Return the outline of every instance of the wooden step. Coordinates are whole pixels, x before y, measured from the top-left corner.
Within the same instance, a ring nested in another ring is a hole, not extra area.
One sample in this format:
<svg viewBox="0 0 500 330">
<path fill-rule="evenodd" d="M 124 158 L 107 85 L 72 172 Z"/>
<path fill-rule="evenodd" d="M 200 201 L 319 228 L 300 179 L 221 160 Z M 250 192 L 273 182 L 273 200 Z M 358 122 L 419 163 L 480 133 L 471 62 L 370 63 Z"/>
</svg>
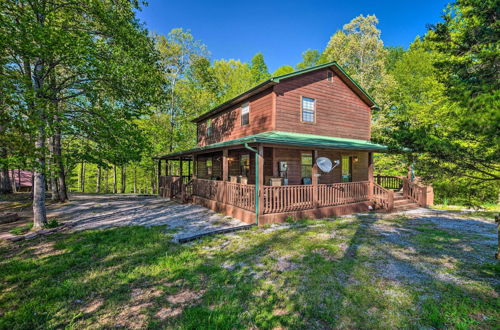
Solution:
<svg viewBox="0 0 500 330">
<path fill-rule="evenodd" d="M 408 199 L 403 198 L 401 199 L 394 199 L 394 206 L 399 206 L 409 204 L 415 203 L 413 202 L 412 201 Z"/>
</svg>

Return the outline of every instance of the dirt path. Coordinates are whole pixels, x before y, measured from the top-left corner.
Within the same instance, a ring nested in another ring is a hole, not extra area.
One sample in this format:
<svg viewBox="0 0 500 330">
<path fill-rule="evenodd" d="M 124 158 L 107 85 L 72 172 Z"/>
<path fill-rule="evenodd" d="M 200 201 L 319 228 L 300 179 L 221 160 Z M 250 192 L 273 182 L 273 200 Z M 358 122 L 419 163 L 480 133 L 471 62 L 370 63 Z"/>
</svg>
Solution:
<svg viewBox="0 0 500 330">
<path fill-rule="evenodd" d="M 73 230 L 78 231 L 83 230 L 125 226 L 152 226 L 165 225 L 177 231 L 174 235 L 175 239 L 214 230 L 243 225 L 242 221 L 221 215 L 200 206 L 188 204 L 179 204 L 154 196 L 119 195 L 71 194 L 71 202 L 63 205 L 54 204 L 48 207 L 48 217 L 54 217 L 66 222 L 74 223 Z M 10 235 L 4 231 L 2 235 Z M 24 215 L 29 217 L 29 213 Z"/>
</svg>

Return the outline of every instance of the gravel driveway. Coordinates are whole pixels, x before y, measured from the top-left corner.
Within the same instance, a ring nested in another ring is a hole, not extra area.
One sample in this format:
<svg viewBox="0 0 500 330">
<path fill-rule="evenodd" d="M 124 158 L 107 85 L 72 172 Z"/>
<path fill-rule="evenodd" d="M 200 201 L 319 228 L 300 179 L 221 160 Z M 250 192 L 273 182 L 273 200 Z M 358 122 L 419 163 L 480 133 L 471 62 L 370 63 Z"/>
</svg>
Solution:
<svg viewBox="0 0 500 330">
<path fill-rule="evenodd" d="M 131 226 L 135 225 L 148 226 L 166 225 L 171 229 L 175 229 L 174 239 L 190 236 L 214 230 L 222 229 L 245 225 L 242 221 L 219 214 L 200 206 L 189 204 L 178 204 L 165 199 L 154 196 L 120 195 L 107 195 L 73 194 L 70 203 L 52 210 L 49 215 L 53 217 L 58 217 L 66 221 L 75 223 L 74 230 L 98 229 L 121 226 Z"/>
</svg>

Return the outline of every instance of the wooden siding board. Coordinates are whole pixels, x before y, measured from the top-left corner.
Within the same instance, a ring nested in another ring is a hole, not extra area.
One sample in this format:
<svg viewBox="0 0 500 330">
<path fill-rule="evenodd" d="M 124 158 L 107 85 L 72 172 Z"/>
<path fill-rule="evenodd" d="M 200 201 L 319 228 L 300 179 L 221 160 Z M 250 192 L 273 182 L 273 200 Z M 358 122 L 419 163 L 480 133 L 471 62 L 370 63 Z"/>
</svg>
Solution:
<svg viewBox="0 0 500 330">
<path fill-rule="evenodd" d="M 333 82 L 328 82 L 327 77 L 328 68 L 307 74 L 291 78 L 273 87 L 276 93 L 276 130 L 330 136 L 370 140 L 370 122 L 371 118 L 370 109 L 333 71 Z M 316 123 L 301 123 L 301 96 L 316 98 Z"/>
<path fill-rule="evenodd" d="M 206 134 L 206 120 L 202 122 L 198 123 L 197 133 L 198 137 L 198 146 L 204 146 L 210 144 L 234 139 L 255 134 L 273 130 L 273 124 L 272 113 L 274 96 L 271 89 L 258 94 L 245 101 L 238 104 L 218 114 L 211 118 L 212 122 L 212 134 L 209 138 Z M 250 104 L 249 124 L 241 126 L 241 105 L 247 102 Z"/>
</svg>

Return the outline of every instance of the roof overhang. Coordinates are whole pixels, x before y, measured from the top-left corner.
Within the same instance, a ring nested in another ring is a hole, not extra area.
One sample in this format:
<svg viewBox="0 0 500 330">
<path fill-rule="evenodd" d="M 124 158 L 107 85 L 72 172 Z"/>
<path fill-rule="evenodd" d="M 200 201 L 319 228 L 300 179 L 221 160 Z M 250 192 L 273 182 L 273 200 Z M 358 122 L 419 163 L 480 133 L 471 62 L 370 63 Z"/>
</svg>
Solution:
<svg viewBox="0 0 500 330">
<path fill-rule="evenodd" d="M 196 147 L 185 151 L 173 153 L 153 158 L 156 159 L 191 159 L 192 155 L 196 153 L 201 153 L 205 151 L 214 151 L 220 149 L 242 145 L 246 143 L 259 143 L 271 145 L 277 145 L 325 149 L 351 150 L 360 151 L 383 152 L 388 151 L 388 147 L 365 140 L 352 139 L 306 134 L 277 131 L 270 131 L 249 136 L 227 141 L 216 143 L 201 147 Z"/>
</svg>

